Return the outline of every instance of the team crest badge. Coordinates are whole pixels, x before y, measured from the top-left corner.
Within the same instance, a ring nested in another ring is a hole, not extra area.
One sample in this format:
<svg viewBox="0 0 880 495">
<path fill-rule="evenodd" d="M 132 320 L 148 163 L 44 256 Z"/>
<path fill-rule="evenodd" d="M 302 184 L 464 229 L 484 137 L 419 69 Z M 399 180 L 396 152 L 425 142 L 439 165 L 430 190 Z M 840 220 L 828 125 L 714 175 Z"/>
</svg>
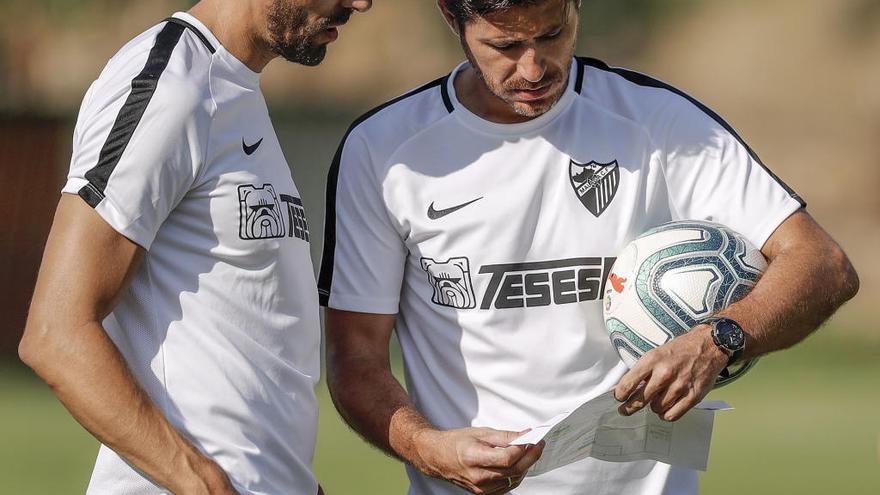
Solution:
<svg viewBox="0 0 880 495">
<path fill-rule="evenodd" d="M 573 189 L 582 203 L 594 216 L 599 217 L 607 208 L 615 196 L 618 189 L 620 174 L 618 162 L 615 160 L 609 163 L 604 164 L 593 161 L 583 164 L 570 160 L 570 178 Z"/>
<path fill-rule="evenodd" d="M 475 296 L 470 275 L 469 260 L 465 257 L 453 257 L 444 262 L 440 262 L 430 258 L 421 258 L 421 267 L 427 273 L 429 282 L 434 289 L 433 293 L 432 302 L 439 305 L 459 309 L 473 309 L 476 305 Z"/>
</svg>

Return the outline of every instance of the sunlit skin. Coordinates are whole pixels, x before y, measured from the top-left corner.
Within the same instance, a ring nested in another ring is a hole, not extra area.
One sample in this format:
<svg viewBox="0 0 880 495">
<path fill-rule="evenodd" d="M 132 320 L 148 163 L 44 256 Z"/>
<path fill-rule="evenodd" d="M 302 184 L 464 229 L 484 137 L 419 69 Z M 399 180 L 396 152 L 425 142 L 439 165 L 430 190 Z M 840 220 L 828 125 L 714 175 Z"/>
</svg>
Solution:
<svg viewBox="0 0 880 495">
<path fill-rule="evenodd" d="M 209 28 L 221 42 L 227 50 L 255 72 L 261 72 L 269 62 L 279 56 L 293 62 L 311 66 L 319 64 L 326 54 L 327 46 L 338 38 L 338 28 L 347 22 L 354 12 L 367 12 L 372 7 L 372 0 L 254 0 L 250 1 L 202 0 L 189 11 Z"/>
<path fill-rule="evenodd" d="M 333 402 L 348 424 L 370 442 L 430 477 L 445 480 L 471 493 L 497 495 L 514 491 L 543 452 L 544 442 L 534 446 L 509 445 L 524 431 L 506 431 L 485 427 L 439 428 L 421 413 L 390 369 L 389 343 L 399 315 L 348 311 L 327 307 L 326 314 L 327 383 Z M 566 91 L 577 32 L 577 4 L 571 0 L 543 0 L 532 6 L 514 8 L 472 19 L 459 26 L 443 0 L 437 0 L 441 10 L 460 40 L 470 63 L 453 81 L 459 101 L 469 110 L 487 120 L 504 124 L 528 121 L 546 113 Z M 803 339 L 858 290 L 858 277 L 844 253 L 803 209 L 790 216 L 770 236 L 761 250 L 771 263 L 754 291 L 721 314 L 739 322 L 748 333 L 744 359 L 749 359 L 790 346 Z M 613 388 L 622 414 L 630 415 L 647 406 L 667 421 L 677 420 L 707 394 L 728 358 L 713 342 L 709 326 L 703 324 L 645 355 Z M 579 487 L 578 494 L 596 491 L 606 480 L 596 478 Z M 560 490 L 549 488 L 540 493 L 554 493 Z M 531 165 L 525 160 L 519 168 Z"/>
<path fill-rule="evenodd" d="M 140 267 L 146 251 L 111 227 L 98 213 L 76 195 L 64 194 L 60 200 L 45 251 L 19 352 L 22 361 L 30 366 L 50 387 L 74 418 L 101 442 L 167 492 L 190 495 L 240 495 L 223 469 L 173 426 L 131 372 L 126 361 L 102 326 Z M 371 0 L 201 0 L 189 11 L 217 37 L 223 47 L 254 72 L 260 72 L 272 60 L 280 56 L 309 66 L 321 61 L 329 43 L 337 38 L 336 28 L 354 12 L 364 12 L 371 7 Z"/>
<path fill-rule="evenodd" d="M 269 50 L 289 61 L 309 66 L 318 65 L 326 55 L 327 45 L 338 38 L 338 28 L 346 23 L 355 11 L 364 11 L 370 7 L 370 1 L 364 0 L 348 2 L 341 2 L 337 0 L 271 0 L 267 8 L 267 27 L 266 40 Z"/>
<path fill-rule="evenodd" d="M 517 123 L 530 120 L 547 112 L 560 98 L 566 89 L 578 30 L 578 8 L 573 0 L 552 0 L 529 6 L 517 7 L 473 18 L 459 28 L 441 0 L 439 5 L 450 25 L 458 33 L 470 66 L 458 74 L 454 82 L 456 94 L 463 105 L 484 119 L 500 123 Z"/>
</svg>

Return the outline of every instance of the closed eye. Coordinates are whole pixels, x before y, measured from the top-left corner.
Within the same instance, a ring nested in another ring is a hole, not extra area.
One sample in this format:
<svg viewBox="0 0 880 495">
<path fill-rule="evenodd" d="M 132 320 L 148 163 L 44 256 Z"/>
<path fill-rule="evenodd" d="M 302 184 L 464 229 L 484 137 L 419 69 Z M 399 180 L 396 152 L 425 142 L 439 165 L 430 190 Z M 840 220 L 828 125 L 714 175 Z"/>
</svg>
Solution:
<svg viewBox="0 0 880 495">
<path fill-rule="evenodd" d="M 545 41 L 548 40 L 552 40 L 558 38 L 559 36 L 562 32 L 562 27 L 561 27 L 555 31 L 548 34 L 542 36 L 537 39 L 540 40 Z"/>
<path fill-rule="evenodd" d="M 489 43 L 489 45 L 495 49 L 500 51 L 504 51 L 509 50 L 517 46 L 517 42 L 512 42 L 510 43 Z"/>
</svg>

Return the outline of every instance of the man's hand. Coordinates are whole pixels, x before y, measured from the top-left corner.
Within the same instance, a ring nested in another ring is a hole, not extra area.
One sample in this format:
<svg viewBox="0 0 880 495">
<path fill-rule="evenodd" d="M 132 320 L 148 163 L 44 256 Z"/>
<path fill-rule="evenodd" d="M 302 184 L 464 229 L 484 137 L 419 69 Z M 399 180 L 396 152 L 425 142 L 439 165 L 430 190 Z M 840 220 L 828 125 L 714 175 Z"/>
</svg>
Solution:
<svg viewBox="0 0 880 495">
<path fill-rule="evenodd" d="M 403 388 L 391 373 L 388 347 L 396 316 L 348 312 L 328 308 L 326 315 L 327 363 L 328 386 L 337 409 L 351 426 L 373 444 L 411 464 L 427 475 L 446 480 L 476 494 L 504 494 L 518 486 L 527 470 L 541 455 L 544 445 L 512 446 L 508 444 L 523 433 L 480 428 L 466 428 L 443 431 L 437 429 L 414 407 Z"/>
<path fill-rule="evenodd" d="M 746 360 L 789 347 L 803 340 L 845 302 L 855 295 L 859 286 L 858 276 L 844 252 L 805 210 L 799 210 L 784 221 L 769 238 L 761 249 L 769 264 L 761 279 L 747 296 L 723 310 L 718 316 L 726 316 L 738 322 L 746 332 L 746 345 L 741 359 Z M 708 325 L 699 325 L 690 331 L 645 354 L 620 381 L 615 389 L 615 398 L 626 402 L 620 406 L 620 414 L 632 414 L 648 404 L 665 420 L 675 421 L 701 400 L 711 389 L 717 376 L 724 368 L 728 357 L 714 345 Z"/>
<path fill-rule="evenodd" d="M 511 491 L 521 483 L 527 470 L 537 461 L 543 450 L 544 444 L 521 446 L 512 446 L 508 444 L 524 432 L 501 431 L 488 428 L 465 428 L 445 431 L 427 429 L 416 435 L 414 439 L 422 464 L 415 466 L 430 476 L 447 480 L 475 494 L 502 494 Z"/>
<path fill-rule="evenodd" d="M 652 410 L 666 421 L 676 421 L 708 394 L 720 373 L 726 366 L 728 358 L 713 342 L 710 327 L 706 325 L 699 325 L 689 332 L 673 339 L 661 346 L 650 351 L 637 361 L 631 370 L 622 377 L 614 391 L 615 399 L 624 402 L 619 409 L 620 413 L 628 416 L 650 404 Z"/>
</svg>

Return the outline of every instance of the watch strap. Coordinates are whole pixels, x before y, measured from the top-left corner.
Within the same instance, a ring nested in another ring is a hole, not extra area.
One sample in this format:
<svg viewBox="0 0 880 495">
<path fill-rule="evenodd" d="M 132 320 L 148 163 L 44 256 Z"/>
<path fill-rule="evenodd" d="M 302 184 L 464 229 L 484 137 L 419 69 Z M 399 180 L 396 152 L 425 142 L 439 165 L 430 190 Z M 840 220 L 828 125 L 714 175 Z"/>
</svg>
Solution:
<svg viewBox="0 0 880 495">
<path fill-rule="evenodd" d="M 722 316 L 711 316 L 702 320 L 700 323 L 710 325 L 713 343 L 726 354 L 730 352 L 718 342 L 715 337 L 715 331 L 713 323 L 722 320 L 728 320 L 736 324 L 738 328 L 742 331 L 742 326 L 734 320 L 730 318 Z M 728 354 L 729 358 L 726 366 L 730 366 L 739 360 L 743 353 L 743 349 L 739 349 Z"/>
</svg>

